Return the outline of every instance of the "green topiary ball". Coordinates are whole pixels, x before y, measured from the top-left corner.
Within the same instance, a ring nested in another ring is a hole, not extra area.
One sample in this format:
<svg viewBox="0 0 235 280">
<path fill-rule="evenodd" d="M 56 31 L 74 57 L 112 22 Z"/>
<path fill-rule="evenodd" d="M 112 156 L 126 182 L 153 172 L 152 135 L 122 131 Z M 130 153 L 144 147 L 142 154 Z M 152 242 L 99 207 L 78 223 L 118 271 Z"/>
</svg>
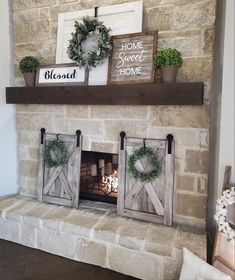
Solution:
<svg viewBox="0 0 235 280">
<path fill-rule="evenodd" d="M 181 53 L 176 49 L 174 48 L 167 48 L 158 51 L 155 57 L 155 67 L 158 68 L 162 67 L 163 66 L 175 66 L 179 67 L 181 66 L 183 61 Z"/>
<path fill-rule="evenodd" d="M 39 65 L 40 64 L 38 59 L 32 56 L 27 56 L 22 59 L 21 60 L 19 64 L 19 68 L 22 73 L 32 73 L 36 72 L 37 68 Z"/>
</svg>

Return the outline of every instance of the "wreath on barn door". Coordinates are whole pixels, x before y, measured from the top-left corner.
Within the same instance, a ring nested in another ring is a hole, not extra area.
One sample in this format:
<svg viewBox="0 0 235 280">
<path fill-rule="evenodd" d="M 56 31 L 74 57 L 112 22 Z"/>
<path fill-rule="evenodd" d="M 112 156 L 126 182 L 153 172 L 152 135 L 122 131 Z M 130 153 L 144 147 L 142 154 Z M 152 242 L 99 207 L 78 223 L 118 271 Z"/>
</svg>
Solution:
<svg viewBox="0 0 235 280">
<path fill-rule="evenodd" d="M 62 141 L 57 138 L 57 139 L 49 143 L 45 148 L 43 156 L 45 166 L 49 168 L 55 167 L 62 166 L 67 162 L 68 158 L 68 154 L 67 150 L 63 141 Z"/>
<path fill-rule="evenodd" d="M 227 206 L 235 203 L 235 187 L 231 187 L 231 189 L 225 190 L 222 195 L 217 201 L 216 208 L 216 213 L 214 217 L 217 223 L 219 231 L 223 232 L 226 236 L 228 240 L 235 239 L 235 233 L 234 229 L 231 228 L 229 224 L 226 220 L 227 212 L 228 214 Z"/>
<path fill-rule="evenodd" d="M 72 33 L 72 39 L 69 40 L 69 46 L 67 50 L 68 57 L 77 63 L 79 67 L 83 67 L 89 70 L 93 67 L 95 67 L 102 62 L 102 60 L 111 54 L 112 50 L 112 38 L 110 34 L 111 29 L 106 27 L 103 23 L 95 18 L 84 17 L 81 23 L 75 21 L 75 33 Z M 82 44 L 90 36 L 97 36 L 98 38 L 97 50 L 93 50 L 87 51 L 84 50 Z"/>
<path fill-rule="evenodd" d="M 161 164 L 159 160 L 152 149 L 144 146 L 134 151 L 132 155 L 129 158 L 128 163 L 129 171 L 135 179 L 139 180 L 143 182 L 151 182 L 155 180 L 159 176 L 161 169 Z M 136 166 L 137 161 L 141 160 L 144 156 L 149 157 L 152 168 L 149 172 L 143 172 L 139 170 Z"/>
</svg>

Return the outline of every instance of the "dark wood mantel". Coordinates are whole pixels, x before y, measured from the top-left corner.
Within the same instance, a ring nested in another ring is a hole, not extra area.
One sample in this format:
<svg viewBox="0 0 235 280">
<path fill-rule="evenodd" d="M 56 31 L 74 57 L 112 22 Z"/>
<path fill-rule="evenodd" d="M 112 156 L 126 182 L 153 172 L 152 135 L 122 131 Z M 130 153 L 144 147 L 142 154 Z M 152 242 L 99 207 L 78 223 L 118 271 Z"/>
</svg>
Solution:
<svg viewBox="0 0 235 280">
<path fill-rule="evenodd" d="M 9 104 L 70 104 L 74 105 L 78 104 L 83 105 L 203 105 L 204 86 L 202 82 L 194 82 L 192 83 L 176 83 L 168 84 L 164 83 L 154 84 L 139 84 L 117 85 L 93 86 L 58 86 L 36 87 L 10 87 L 6 88 L 6 102 Z"/>
</svg>

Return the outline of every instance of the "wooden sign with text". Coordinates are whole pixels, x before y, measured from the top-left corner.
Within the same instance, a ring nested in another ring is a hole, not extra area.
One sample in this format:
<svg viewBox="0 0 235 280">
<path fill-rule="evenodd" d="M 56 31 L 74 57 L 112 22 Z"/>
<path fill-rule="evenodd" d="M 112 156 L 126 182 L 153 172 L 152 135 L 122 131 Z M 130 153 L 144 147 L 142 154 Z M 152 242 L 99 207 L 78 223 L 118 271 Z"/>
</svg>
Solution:
<svg viewBox="0 0 235 280">
<path fill-rule="evenodd" d="M 140 83 L 149 83 L 154 82 L 155 75 L 154 58 L 157 48 L 157 31 L 153 32 L 147 33 L 138 33 L 125 35 L 115 36 L 113 38 L 113 50 L 112 55 L 109 60 L 108 84 L 117 84 Z"/>
<path fill-rule="evenodd" d="M 87 85 L 88 75 L 87 71 L 82 72 L 80 68 L 75 64 L 59 64 L 55 65 L 49 65 L 39 66 L 37 70 L 36 82 L 36 86 L 44 86 L 71 85 Z"/>
</svg>

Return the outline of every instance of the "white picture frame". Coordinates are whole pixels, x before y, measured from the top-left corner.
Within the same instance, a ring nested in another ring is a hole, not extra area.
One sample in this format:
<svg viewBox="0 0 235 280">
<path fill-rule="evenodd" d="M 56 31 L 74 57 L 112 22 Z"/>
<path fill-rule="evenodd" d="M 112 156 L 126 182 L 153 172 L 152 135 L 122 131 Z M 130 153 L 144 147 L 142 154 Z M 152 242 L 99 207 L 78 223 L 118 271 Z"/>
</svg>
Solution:
<svg viewBox="0 0 235 280">
<path fill-rule="evenodd" d="M 106 27 L 112 28 L 111 35 L 119 35 L 135 33 L 142 32 L 143 12 L 143 1 L 134 1 L 134 2 L 115 5 L 101 7 L 66 13 L 62 13 L 58 15 L 58 27 L 57 38 L 56 59 L 56 63 L 71 63 L 72 61 L 68 58 L 67 53 L 68 41 L 72 32 L 74 32 L 74 21 L 81 21 L 84 16 L 89 16 L 94 17 L 96 10 L 97 15 L 96 15 L 99 20 L 103 21 Z M 108 67 L 108 58 L 103 60 L 103 64 L 93 69 L 89 72 L 88 85 L 107 85 Z M 81 73 L 84 72 L 84 69 L 80 69 Z"/>
</svg>

